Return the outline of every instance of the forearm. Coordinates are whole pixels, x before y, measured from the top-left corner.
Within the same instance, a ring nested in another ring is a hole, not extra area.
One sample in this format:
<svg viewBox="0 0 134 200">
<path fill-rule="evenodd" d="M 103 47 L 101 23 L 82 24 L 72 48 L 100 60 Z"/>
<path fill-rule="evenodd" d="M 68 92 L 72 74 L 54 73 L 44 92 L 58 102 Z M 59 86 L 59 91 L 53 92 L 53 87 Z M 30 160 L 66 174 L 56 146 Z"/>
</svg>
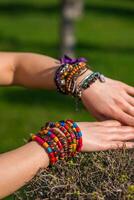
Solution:
<svg viewBox="0 0 134 200">
<path fill-rule="evenodd" d="M 17 149 L 0 155 L 0 199 L 1 199 L 10 194 L 14 192 L 24 185 L 25 185 L 25 183 L 32 179 L 32 178 L 37 172 L 40 168 L 46 168 L 49 164 L 49 159 L 48 155 L 40 145 L 39 145 L 35 142 L 31 142 Z"/>
<path fill-rule="evenodd" d="M 12 85 L 16 85 L 33 88 L 54 89 L 56 88 L 54 81 L 54 77 L 56 69 L 58 68 L 60 64 L 59 61 L 50 57 L 38 54 L 28 53 L 0 53 L 0 71 L 2 75 L 0 78 L 0 85 L 4 85 L 7 86 Z"/>
</svg>

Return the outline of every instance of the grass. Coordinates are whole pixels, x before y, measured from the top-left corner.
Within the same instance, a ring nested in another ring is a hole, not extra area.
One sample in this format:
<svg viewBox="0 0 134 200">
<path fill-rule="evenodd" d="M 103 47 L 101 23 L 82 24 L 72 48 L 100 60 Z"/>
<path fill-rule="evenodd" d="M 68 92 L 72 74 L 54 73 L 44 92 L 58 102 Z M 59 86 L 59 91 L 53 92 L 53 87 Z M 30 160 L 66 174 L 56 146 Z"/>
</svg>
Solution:
<svg viewBox="0 0 134 200">
<path fill-rule="evenodd" d="M 133 37 L 134 33 L 133 18 L 134 5 L 132 0 L 111 0 L 107 1 L 103 0 L 85 0 L 85 13 L 83 17 L 76 22 L 76 35 L 77 39 L 76 52 L 77 56 L 83 56 L 89 59 L 90 64 L 95 70 L 102 71 L 104 74 L 113 78 L 121 80 L 129 84 L 133 85 L 134 63 L 134 59 L 133 55 L 134 51 L 134 41 Z M 0 151 L 1 153 L 15 148 L 23 144 L 23 139 L 27 137 L 29 133 L 38 129 L 44 121 L 62 119 L 71 117 L 78 121 L 94 120 L 80 105 L 80 111 L 75 113 L 75 103 L 73 99 L 58 94 L 54 92 L 31 90 L 19 88 L 4 88 L 0 87 L 0 106 L 1 116 L 0 114 L 1 127 L 0 142 L 1 140 Z M 59 41 L 59 25 L 60 17 L 59 0 L 41 0 L 37 1 L 33 0 L 25 1 L 27 0 L 0 0 L 0 51 L 30 51 L 49 55 L 55 57 L 60 57 L 60 52 L 58 51 Z M 13 197 L 5 198 L 6 199 L 10 199 Z"/>
</svg>

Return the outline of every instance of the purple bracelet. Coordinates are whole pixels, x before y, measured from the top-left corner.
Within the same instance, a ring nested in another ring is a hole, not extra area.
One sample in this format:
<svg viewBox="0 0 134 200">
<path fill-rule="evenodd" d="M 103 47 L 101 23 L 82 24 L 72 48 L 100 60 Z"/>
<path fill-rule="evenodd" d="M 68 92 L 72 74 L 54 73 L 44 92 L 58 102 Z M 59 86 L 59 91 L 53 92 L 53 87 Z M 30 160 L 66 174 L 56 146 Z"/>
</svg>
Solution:
<svg viewBox="0 0 134 200">
<path fill-rule="evenodd" d="M 72 64 L 70 65 L 75 64 L 81 62 L 86 62 L 88 61 L 84 58 L 70 58 L 69 56 L 65 55 L 63 55 L 65 56 L 61 58 L 60 61 L 62 65 L 68 64 Z"/>
</svg>

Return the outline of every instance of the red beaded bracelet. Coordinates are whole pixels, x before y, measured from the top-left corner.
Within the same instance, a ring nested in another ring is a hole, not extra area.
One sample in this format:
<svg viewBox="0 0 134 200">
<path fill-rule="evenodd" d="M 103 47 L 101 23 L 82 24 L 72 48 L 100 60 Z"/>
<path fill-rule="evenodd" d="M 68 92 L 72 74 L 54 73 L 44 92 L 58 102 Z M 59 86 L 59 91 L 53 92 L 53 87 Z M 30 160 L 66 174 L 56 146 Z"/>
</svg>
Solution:
<svg viewBox="0 0 134 200">
<path fill-rule="evenodd" d="M 52 164 L 56 163 L 57 159 L 54 154 L 53 150 L 51 148 L 46 141 L 45 143 L 44 140 L 40 137 L 36 135 L 32 134 L 31 139 L 32 137 L 32 140 L 37 142 L 38 143 L 43 147 L 44 147 L 48 154 L 50 158 L 50 164 Z"/>
</svg>

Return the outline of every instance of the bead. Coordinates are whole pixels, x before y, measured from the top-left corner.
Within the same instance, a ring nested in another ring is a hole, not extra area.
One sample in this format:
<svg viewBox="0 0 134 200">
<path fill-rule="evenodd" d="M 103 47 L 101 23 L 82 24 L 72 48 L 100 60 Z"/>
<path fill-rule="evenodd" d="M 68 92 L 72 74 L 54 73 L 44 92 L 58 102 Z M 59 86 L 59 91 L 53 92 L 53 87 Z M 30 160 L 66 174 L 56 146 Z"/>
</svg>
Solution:
<svg viewBox="0 0 134 200">
<path fill-rule="evenodd" d="M 61 85 L 65 85 L 65 80 L 63 80 L 65 79 L 61 80 Z"/>
<path fill-rule="evenodd" d="M 54 138 L 54 139 L 57 143 L 59 141 L 57 137 Z"/>
<path fill-rule="evenodd" d="M 49 146 L 48 143 L 44 142 L 43 145 L 43 147 L 47 148 Z"/>
<path fill-rule="evenodd" d="M 71 120 L 65 120 L 67 121 L 62 120 L 62 121 L 54 123 L 55 122 L 50 122 L 46 123 L 45 127 L 42 127 L 40 131 L 35 135 L 32 135 L 31 138 L 36 141 L 41 145 L 42 145 L 47 152 L 50 158 L 50 164 L 54 164 L 59 159 L 64 160 L 75 156 L 77 152 L 78 152 L 81 150 L 82 144 L 82 134 L 77 124 Z"/>
<path fill-rule="evenodd" d="M 49 146 L 47 149 L 48 153 L 51 153 L 52 151 L 52 150 Z"/>
<path fill-rule="evenodd" d="M 61 126 L 64 126 L 65 124 L 65 122 L 64 121 L 60 121 Z"/>
</svg>

